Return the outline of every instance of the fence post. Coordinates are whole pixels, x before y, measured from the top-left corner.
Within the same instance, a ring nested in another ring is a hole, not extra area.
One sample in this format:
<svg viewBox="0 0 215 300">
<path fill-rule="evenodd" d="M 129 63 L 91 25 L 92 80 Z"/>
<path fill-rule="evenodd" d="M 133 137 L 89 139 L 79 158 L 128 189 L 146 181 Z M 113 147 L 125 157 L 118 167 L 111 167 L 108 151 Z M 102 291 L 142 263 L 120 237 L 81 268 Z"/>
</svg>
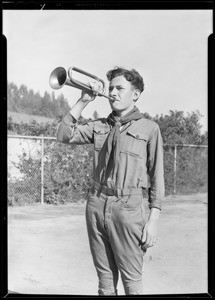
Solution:
<svg viewBox="0 0 215 300">
<path fill-rule="evenodd" d="M 174 183 L 173 192 L 175 196 L 176 192 L 176 185 L 177 173 L 176 175 L 177 167 L 177 163 L 176 165 L 177 161 L 177 145 L 175 145 L 174 148 Z"/>
<path fill-rule="evenodd" d="M 42 134 L 41 145 L 41 204 L 44 204 L 44 141 L 43 136 Z"/>
</svg>

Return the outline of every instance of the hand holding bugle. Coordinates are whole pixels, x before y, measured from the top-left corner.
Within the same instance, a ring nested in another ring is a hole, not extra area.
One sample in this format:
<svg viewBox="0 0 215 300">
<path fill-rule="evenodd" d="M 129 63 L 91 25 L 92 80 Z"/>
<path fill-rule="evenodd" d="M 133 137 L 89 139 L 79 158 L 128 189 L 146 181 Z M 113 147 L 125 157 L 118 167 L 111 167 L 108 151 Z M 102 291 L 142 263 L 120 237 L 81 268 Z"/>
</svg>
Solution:
<svg viewBox="0 0 215 300">
<path fill-rule="evenodd" d="M 105 93 L 105 82 L 101 79 L 96 76 L 91 74 L 76 67 L 70 67 L 68 70 L 68 75 L 64 67 L 56 67 L 51 73 L 49 79 L 49 83 L 52 88 L 56 90 L 57 90 L 61 88 L 65 85 L 67 85 L 84 91 L 93 93 L 97 96 L 105 97 L 111 100 L 111 97 L 107 96 Z M 91 89 L 90 85 L 84 83 L 74 79 L 73 75 L 73 71 L 75 71 L 87 76 L 88 76 L 94 79 L 102 84 L 102 88 L 96 91 Z"/>
</svg>

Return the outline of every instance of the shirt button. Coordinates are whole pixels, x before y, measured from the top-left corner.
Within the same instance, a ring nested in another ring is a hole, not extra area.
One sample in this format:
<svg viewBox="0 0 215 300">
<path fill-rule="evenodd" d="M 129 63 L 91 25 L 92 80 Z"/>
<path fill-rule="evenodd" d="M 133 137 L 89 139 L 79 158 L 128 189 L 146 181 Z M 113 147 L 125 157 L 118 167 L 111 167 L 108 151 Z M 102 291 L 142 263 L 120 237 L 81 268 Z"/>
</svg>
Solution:
<svg viewBox="0 0 215 300">
<path fill-rule="evenodd" d="M 136 138 L 139 138 L 139 135 L 136 135 Z"/>
</svg>

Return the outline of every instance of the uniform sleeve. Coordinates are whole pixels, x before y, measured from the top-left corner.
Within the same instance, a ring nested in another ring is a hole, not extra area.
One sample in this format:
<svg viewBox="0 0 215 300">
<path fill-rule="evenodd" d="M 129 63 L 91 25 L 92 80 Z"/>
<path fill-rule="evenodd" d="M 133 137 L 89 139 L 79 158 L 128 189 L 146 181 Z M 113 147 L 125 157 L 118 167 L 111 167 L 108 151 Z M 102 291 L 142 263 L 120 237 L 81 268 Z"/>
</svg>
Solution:
<svg viewBox="0 0 215 300">
<path fill-rule="evenodd" d="M 161 135 L 159 125 L 158 127 L 157 123 L 151 134 L 149 139 L 148 146 L 148 155 L 147 159 L 148 163 L 148 172 L 150 180 L 150 187 L 148 191 L 149 199 L 149 208 L 155 207 L 156 208 L 161 209 L 162 203 L 162 199 L 163 201 L 165 191 L 164 182 L 164 177 L 163 154 L 163 141 Z"/>
<path fill-rule="evenodd" d="M 91 120 L 85 124 L 81 125 L 77 125 L 77 121 L 69 112 L 62 120 L 59 124 L 57 130 L 57 140 L 60 142 L 70 144 L 84 144 L 93 143 L 93 132 L 94 124 Z"/>
</svg>

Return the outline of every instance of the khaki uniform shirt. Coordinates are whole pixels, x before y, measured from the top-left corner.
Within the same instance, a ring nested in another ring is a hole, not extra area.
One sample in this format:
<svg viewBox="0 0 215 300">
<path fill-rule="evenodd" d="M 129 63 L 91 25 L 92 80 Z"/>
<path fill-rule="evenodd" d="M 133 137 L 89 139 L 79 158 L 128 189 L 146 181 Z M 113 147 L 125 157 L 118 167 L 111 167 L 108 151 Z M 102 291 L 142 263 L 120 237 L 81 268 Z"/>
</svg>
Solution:
<svg viewBox="0 0 215 300">
<path fill-rule="evenodd" d="M 111 169 L 106 171 L 109 175 L 105 183 L 108 188 L 120 190 L 126 190 L 138 188 L 148 189 L 149 200 L 149 207 L 155 207 L 161 210 L 161 205 L 164 193 L 163 148 L 162 138 L 158 124 L 148 119 L 143 118 L 138 120 L 129 122 L 121 128 L 120 137 L 120 153 L 117 162 L 116 171 L 114 174 Z M 106 118 L 99 119 L 94 121 L 90 121 L 82 125 L 77 125 L 75 119 L 68 113 L 60 123 L 57 132 L 57 139 L 64 143 L 79 144 L 94 143 L 94 154 L 93 171 L 94 181 L 99 184 L 102 176 L 105 158 L 105 150 L 104 143 L 112 127 L 107 122 Z"/>
</svg>

